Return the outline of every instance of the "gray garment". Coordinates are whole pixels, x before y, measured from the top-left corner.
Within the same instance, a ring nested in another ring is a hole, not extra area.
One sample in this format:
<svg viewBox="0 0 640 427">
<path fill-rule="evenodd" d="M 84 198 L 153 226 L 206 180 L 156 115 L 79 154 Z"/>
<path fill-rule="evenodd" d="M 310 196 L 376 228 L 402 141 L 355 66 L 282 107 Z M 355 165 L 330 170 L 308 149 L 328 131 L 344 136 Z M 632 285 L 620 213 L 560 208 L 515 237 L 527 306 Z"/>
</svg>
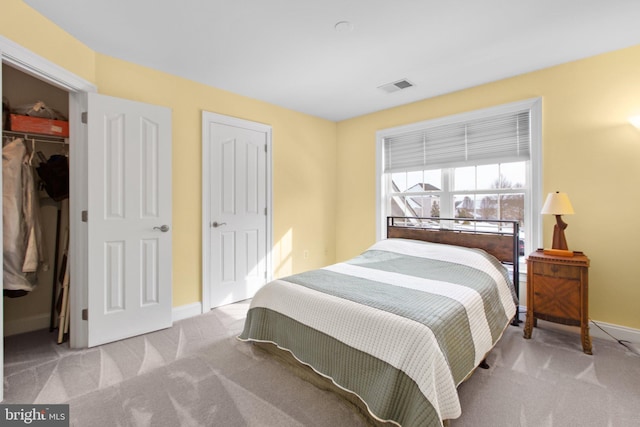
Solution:
<svg viewBox="0 0 640 427">
<path fill-rule="evenodd" d="M 5 145 L 2 150 L 3 172 L 3 238 L 4 242 L 3 261 L 3 277 L 4 289 L 32 291 L 36 285 L 38 268 L 45 260 L 45 255 L 39 216 L 39 204 L 33 168 L 30 164 L 30 155 L 22 139 L 15 139 Z"/>
</svg>

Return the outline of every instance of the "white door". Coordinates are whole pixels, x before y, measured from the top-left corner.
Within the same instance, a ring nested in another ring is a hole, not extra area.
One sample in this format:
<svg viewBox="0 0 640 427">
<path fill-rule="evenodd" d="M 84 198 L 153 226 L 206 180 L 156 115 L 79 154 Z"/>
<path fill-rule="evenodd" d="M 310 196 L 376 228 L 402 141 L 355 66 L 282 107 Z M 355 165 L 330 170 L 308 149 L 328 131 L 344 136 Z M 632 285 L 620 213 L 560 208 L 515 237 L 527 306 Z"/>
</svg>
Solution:
<svg viewBox="0 0 640 427">
<path fill-rule="evenodd" d="M 172 301 L 171 158 L 171 111 L 167 108 L 90 93 L 88 97 L 88 216 L 88 346 L 93 346 L 169 327 L 172 323 Z"/>
<path fill-rule="evenodd" d="M 203 113 L 203 143 L 208 146 L 208 159 L 209 182 L 203 184 L 209 190 L 203 201 L 210 204 L 205 224 L 205 238 L 209 239 L 209 259 L 202 260 L 209 268 L 210 307 L 216 307 L 253 297 L 255 293 L 267 281 L 267 184 L 267 144 L 269 132 L 266 126 L 229 118 L 221 123 L 217 114 Z"/>
</svg>

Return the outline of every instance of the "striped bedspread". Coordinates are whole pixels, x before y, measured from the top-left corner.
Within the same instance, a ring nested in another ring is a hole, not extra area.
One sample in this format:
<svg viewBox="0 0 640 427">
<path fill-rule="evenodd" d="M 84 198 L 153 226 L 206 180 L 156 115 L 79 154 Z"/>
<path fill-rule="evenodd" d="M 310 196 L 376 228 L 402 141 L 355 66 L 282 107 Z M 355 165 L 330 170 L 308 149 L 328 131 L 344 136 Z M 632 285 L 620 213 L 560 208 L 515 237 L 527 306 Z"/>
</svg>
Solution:
<svg viewBox="0 0 640 427">
<path fill-rule="evenodd" d="M 439 426 L 443 420 L 460 417 L 461 409 L 456 388 L 475 368 L 496 343 L 515 314 L 515 293 L 506 269 L 493 257 L 480 250 L 401 239 L 387 239 L 377 243 L 361 255 L 346 262 L 276 280 L 262 287 L 252 300 L 243 331 L 238 339 L 274 343 L 341 387 L 358 395 L 375 418 L 407 426 Z"/>
</svg>

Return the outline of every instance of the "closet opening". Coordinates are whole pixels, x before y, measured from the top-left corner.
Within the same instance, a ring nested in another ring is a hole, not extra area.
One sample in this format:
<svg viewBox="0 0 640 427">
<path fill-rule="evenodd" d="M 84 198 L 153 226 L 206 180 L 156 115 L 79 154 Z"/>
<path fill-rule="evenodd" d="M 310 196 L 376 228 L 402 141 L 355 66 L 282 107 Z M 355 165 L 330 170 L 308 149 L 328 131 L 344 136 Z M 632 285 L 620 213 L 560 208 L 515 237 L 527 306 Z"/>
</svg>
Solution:
<svg viewBox="0 0 640 427">
<path fill-rule="evenodd" d="M 3 270 L 4 337 L 48 328 L 52 340 L 59 344 L 68 341 L 68 331 L 72 328 L 69 298 L 70 273 L 68 251 L 70 239 L 69 202 L 69 92 L 52 85 L 3 63 L 2 76 L 3 117 L 2 124 L 3 162 Z"/>
</svg>

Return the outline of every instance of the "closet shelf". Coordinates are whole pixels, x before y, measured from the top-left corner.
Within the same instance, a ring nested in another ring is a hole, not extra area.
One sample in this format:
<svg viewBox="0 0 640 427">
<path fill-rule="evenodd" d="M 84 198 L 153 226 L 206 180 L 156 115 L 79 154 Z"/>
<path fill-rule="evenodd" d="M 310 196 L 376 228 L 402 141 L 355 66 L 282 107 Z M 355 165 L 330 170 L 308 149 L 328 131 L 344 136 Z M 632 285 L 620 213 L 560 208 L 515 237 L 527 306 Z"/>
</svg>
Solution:
<svg viewBox="0 0 640 427">
<path fill-rule="evenodd" d="M 36 134 L 24 132 L 9 131 L 3 130 L 2 133 L 3 137 L 10 137 L 23 138 L 29 141 L 34 140 L 37 142 L 67 144 L 67 139 L 63 137 L 46 135 L 40 134 Z"/>
</svg>

